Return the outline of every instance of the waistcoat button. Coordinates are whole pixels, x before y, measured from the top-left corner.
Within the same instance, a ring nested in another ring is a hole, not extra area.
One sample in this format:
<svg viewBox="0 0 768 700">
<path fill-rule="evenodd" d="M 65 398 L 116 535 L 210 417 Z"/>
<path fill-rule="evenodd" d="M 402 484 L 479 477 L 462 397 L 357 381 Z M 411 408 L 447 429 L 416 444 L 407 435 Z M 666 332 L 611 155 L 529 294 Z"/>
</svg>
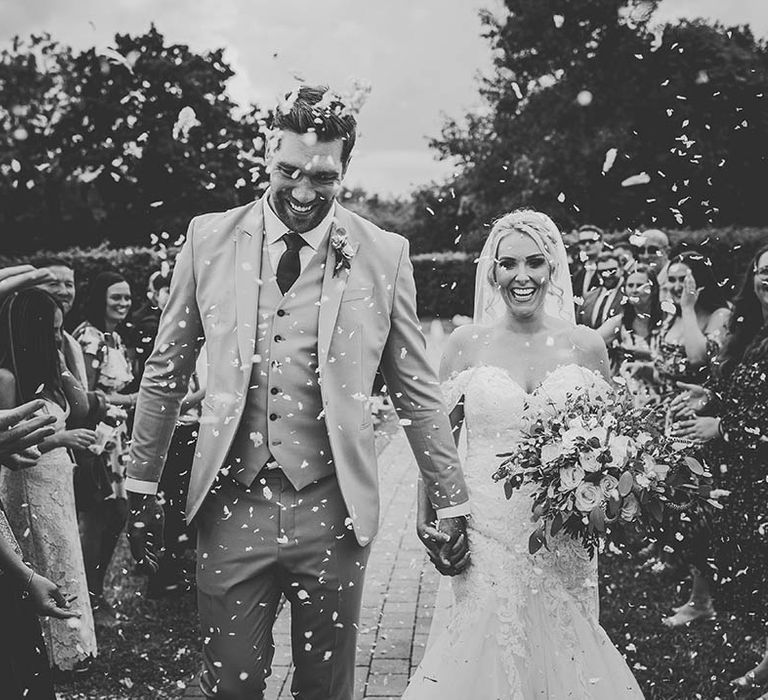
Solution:
<svg viewBox="0 0 768 700">
<path fill-rule="evenodd" d="M 278 309 L 276 313 L 277 313 L 277 316 L 282 317 L 286 316 L 287 314 L 287 312 L 283 309 Z"/>
<path fill-rule="evenodd" d="M 275 421 L 277 420 L 279 416 L 277 414 L 273 413 L 269 416 L 270 421 Z"/>
<path fill-rule="evenodd" d="M 280 388 L 274 387 L 270 389 L 270 393 L 273 395 L 276 395 L 280 393 L 282 391 L 279 389 Z"/>
</svg>

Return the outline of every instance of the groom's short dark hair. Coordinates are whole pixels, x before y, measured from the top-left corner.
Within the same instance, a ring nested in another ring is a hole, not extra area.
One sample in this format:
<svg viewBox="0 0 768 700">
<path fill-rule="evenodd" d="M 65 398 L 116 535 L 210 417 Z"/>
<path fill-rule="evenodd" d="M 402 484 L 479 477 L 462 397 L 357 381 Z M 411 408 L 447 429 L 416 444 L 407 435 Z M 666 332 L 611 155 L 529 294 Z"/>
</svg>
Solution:
<svg viewBox="0 0 768 700">
<path fill-rule="evenodd" d="M 357 122 L 354 116 L 338 95 L 330 94 L 327 86 L 318 86 L 302 85 L 295 91 L 286 95 L 284 104 L 278 106 L 275 112 L 273 125 L 276 129 L 292 131 L 298 134 L 314 132 L 320 142 L 326 142 L 343 139 L 341 159 L 344 166 L 348 164 L 356 139 Z"/>
</svg>

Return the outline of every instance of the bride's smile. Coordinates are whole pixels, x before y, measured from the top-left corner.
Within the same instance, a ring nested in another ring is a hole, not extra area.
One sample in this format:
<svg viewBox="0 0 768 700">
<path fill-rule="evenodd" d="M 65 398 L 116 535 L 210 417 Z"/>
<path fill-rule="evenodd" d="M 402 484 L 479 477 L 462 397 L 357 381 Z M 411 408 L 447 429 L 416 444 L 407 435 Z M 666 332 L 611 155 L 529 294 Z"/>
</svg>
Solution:
<svg viewBox="0 0 768 700">
<path fill-rule="evenodd" d="M 503 301 L 512 314 L 528 317 L 535 315 L 544 302 L 549 284 L 550 276 L 550 266 L 547 258 L 535 240 L 523 232 L 513 231 L 499 242 L 493 274 Z"/>
</svg>

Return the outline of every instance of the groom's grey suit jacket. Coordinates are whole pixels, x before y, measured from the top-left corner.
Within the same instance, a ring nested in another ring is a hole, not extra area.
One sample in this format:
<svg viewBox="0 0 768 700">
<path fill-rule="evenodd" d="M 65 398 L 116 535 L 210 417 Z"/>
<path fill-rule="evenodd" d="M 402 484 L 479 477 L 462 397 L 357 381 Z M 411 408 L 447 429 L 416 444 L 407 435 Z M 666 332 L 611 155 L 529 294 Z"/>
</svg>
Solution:
<svg viewBox="0 0 768 700">
<path fill-rule="evenodd" d="M 329 244 L 318 313 L 317 361 L 324 419 L 317 424 L 327 431 L 335 472 L 359 544 L 368 544 L 377 532 L 379 516 L 378 479 L 373 427 L 367 402 L 377 368 L 381 365 L 392 400 L 408 436 L 431 501 L 440 515 L 468 514 L 468 497 L 447 415 L 416 315 L 416 295 L 407 239 L 381 229 L 337 204 L 332 231 L 345 231 L 353 254 L 349 267 L 334 275 L 335 253 Z M 146 364 L 136 410 L 128 472 L 127 490 L 142 493 L 156 492 L 183 396 L 201 343 L 206 342 L 208 363 L 207 389 L 189 485 L 187 518 L 191 521 L 199 509 L 242 430 L 249 430 L 242 420 L 252 373 L 260 293 L 264 230 L 263 199 L 225 212 L 194 217 L 175 265 L 169 301 L 162 315 L 155 347 Z"/>
</svg>

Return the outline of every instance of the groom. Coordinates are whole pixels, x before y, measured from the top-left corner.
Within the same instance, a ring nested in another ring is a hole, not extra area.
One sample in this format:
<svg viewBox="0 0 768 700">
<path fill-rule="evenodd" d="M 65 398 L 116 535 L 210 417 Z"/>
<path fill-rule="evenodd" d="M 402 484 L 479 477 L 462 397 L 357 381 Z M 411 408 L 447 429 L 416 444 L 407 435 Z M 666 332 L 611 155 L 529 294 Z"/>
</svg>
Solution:
<svg viewBox="0 0 768 700">
<path fill-rule="evenodd" d="M 204 641 L 201 686 L 206 697 L 241 699 L 262 698 L 273 655 L 272 629 L 282 594 L 291 604 L 294 695 L 302 700 L 352 700 L 356 635 L 366 563 L 380 514 L 373 426 L 368 402 L 377 368 L 381 365 L 393 402 L 403 423 L 445 539 L 425 542 L 433 558 L 455 572 L 466 552 L 465 516 L 469 511 L 466 489 L 443 403 L 418 324 L 414 283 L 407 241 L 344 209 L 335 201 L 356 139 L 356 121 L 341 102 L 321 88 L 303 86 L 275 114 L 276 135 L 268 151 L 270 188 L 258 202 L 193 219 L 174 271 L 169 301 L 163 314 L 154 351 L 147 362 L 137 406 L 127 484 L 131 500 L 129 531 L 133 556 L 150 569 L 156 565 L 162 515 L 155 494 L 177 416 L 201 341 L 205 340 L 209 360 L 208 387 L 190 479 L 187 516 L 198 528 L 198 603 Z"/>
</svg>

